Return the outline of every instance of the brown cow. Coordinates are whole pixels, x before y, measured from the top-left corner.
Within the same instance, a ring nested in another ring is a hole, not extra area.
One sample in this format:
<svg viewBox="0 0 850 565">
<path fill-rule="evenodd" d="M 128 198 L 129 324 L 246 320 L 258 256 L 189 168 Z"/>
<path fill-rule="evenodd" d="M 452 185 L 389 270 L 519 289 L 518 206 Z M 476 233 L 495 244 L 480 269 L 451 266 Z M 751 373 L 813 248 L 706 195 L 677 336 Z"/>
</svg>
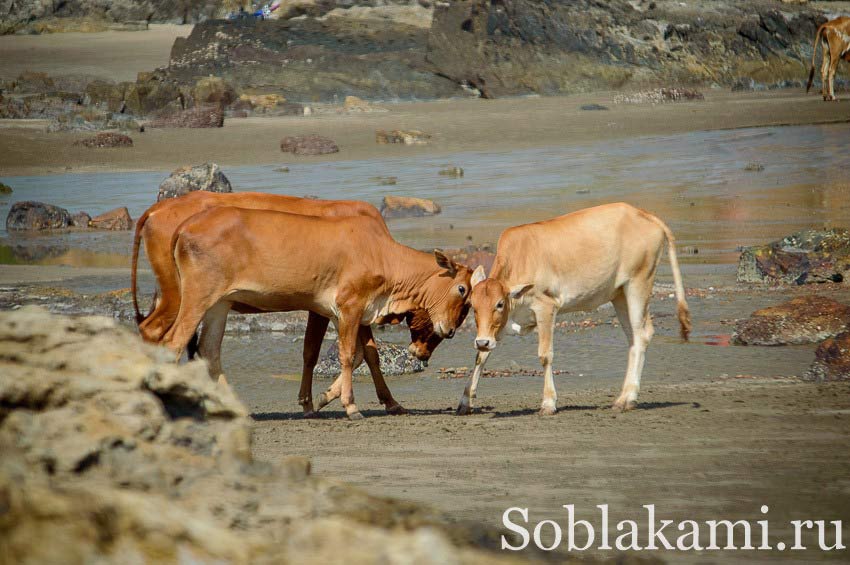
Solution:
<svg viewBox="0 0 850 565">
<path fill-rule="evenodd" d="M 138 220 L 135 233 L 131 271 L 131 287 L 136 317 L 143 338 L 151 342 L 158 342 L 176 317 L 179 307 L 179 285 L 171 247 L 171 239 L 179 225 L 194 214 L 216 206 L 232 206 L 254 209 L 264 209 L 318 216 L 341 216 L 362 215 L 383 223 L 383 218 L 374 206 L 361 201 L 321 200 L 252 192 L 226 194 L 198 191 L 179 198 L 164 200 L 153 205 Z M 410 352 L 421 360 L 427 361 L 442 340 L 433 330 L 427 312 L 419 310 L 381 320 L 378 323 L 397 323 L 405 319 L 410 327 L 411 337 Z M 310 397 L 303 392 L 312 390 L 313 375 L 329 320 L 310 312 L 304 339 L 301 402 L 308 403 Z M 146 253 L 160 288 L 160 298 L 155 302 L 159 311 L 156 317 L 140 315 L 137 297 L 137 269 L 140 243 L 144 239 Z M 378 395 L 390 413 L 401 413 L 405 410 L 393 398 L 383 379 L 377 360 L 377 351 L 373 350 L 374 340 L 370 328 L 363 328 L 362 344 L 369 344 L 362 353 L 370 368 Z M 224 328 L 215 328 L 205 325 L 200 347 L 200 355 L 207 360 L 211 377 L 221 375 L 220 350 Z M 246 305 L 234 304 L 234 309 L 243 313 L 255 313 L 259 311 Z M 190 358 L 197 347 L 197 339 L 193 338 L 189 345 Z M 313 408 L 305 403 L 305 412 L 311 413 Z M 466 310 L 457 324 L 462 323 Z"/>
<path fill-rule="evenodd" d="M 668 227 L 657 217 L 624 203 L 616 203 L 585 209 L 545 221 L 509 228 L 500 237 L 493 269 L 488 279 L 477 273 L 472 279 L 473 289 L 471 299 L 478 331 L 474 346 L 478 351 L 473 372 L 465 389 L 458 408 L 458 414 L 469 414 L 483 366 L 507 326 L 523 335 L 537 327 L 539 336 L 538 355 L 544 370 L 543 398 L 540 413 L 547 416 L 555 413 L 556 401 L 552 365 L 555 320 L 557 313 L 592 310 L 605 303 L 612 302 L 630 347 L 626 374 L 622 392 L 614 404 L 615 409 L 626 410 L 635 407 L 644 363 L 644 354 L 654 332 L 648 309 L 656 270 L 666 243 L 674 279 L 682 338 L 687 340 L 690 329 L 690 317 L 676 255 L 673 236 Z"/>
<path fill-rule="evenodd" d="M 808 93 L 812 87 L 814 75 L 818 41 L 822 38 L 822 64 L 821 68 L 822 82 L 822 93 L 824 101 L 837 101 L 834 92 L 834 77 L 839 61 L 843 58 L 850 63 L 850 17 L 840 17 L 822 24 L 818 29 L 814 40 L 812 60 L 806 91 Z"/>
<path fill-rule="evenodd" d="M 368 217 L 312 217 L 265 210 L 219 207 L 196 214 L 178 228 L 171 243 L 180 281 L 180 303 L 178 316 L 164 337 L 162 342 L 180 355 L 202 319 L 218 328 L 234 303 L 244 304 L 261 311 L 309 310 L 334 321 L 338 331 L 341 371 L 340 385 L 323 398 L 323 404 L 339 395 L 350 419 L 362 418 L 354 402 L 351 375 L 360 325 L 370 325 L 382 317 L 401 314 L 418 309 L 427 310 L 436 333 L 442 337 L 452 337 L 469 296 L 471 270 L 454 262 L 437 250 L 433 256 L 398 244 L 387 232 L 383 223 Z"/>
</svg>

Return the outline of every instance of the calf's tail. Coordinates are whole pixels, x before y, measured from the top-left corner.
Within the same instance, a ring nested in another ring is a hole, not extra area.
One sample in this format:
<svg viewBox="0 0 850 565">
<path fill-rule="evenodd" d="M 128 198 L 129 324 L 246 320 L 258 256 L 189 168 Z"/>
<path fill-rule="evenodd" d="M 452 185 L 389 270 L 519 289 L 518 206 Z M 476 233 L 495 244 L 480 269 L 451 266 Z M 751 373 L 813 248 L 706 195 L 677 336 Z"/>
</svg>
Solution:
<svg viewBox="0 0 850 565">
<path fill-rule="evenodd" d="M 675 293 L 677 301 L 677 314 L 680 325 L 680 334 L 684 342 L 688 340 L 692 327 L 690 314 L 686 298 L 675 246 L 675 239 L 672 233 L 666 225 L 663 225 L 668 247 L 668 254 L 675 285 Z"/>
<path fill-rule="evenodd" d="M 817 49 L 819 42 L 820 37 L 824 28 L 824 25 L 821 25 L 817 30 L 813 45 L 813 49 L 811 65 L 809 73 L 807 85 L 806 89 L 806 93 L 809 93 L 813 83 L 814 78 Z M 824 57 L 827 55 L 824 53 Z"/>
</svg>

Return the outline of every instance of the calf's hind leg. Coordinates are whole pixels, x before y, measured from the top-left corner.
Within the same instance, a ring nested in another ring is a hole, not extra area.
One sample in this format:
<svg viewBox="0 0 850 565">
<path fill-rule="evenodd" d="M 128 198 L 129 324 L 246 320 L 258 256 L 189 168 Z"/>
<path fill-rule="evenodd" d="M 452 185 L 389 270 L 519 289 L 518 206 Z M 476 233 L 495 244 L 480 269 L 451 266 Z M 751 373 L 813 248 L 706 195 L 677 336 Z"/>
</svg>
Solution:
<svg viewBox="0 0 850 565">
<path fill-rule="evenodd" d="M 620 395 L 612 405 L 615 410 L 625 411 L 633 409 L 636 405 L 640 386 L 640 381 L 645 360 L 645 351 L 654 334 L 654 330 L 648 309 L 652 286 L 652 277 L 647 281 L 632 281 L 627 284 L 623 293 L 613 301 L 616 310 L 621 323 L 630 342 L 628 362 L 623 388 Z"/>
</svg>

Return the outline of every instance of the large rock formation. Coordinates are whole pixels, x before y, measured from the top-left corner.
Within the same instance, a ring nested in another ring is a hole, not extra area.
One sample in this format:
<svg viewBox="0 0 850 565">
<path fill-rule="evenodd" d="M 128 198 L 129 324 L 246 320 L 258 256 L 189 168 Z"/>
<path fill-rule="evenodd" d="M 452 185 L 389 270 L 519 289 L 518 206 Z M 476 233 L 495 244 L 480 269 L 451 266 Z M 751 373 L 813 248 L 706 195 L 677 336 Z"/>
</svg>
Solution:
<svg viewBox="0 0 850 565">
<path fill-rule="evenodd" d="M 838 228 L 826 230 L 804 230 L 763 246 L 745 247 L 739 259 L 737 278 L 738 282 L 763 283 L 805 284 L 829 282 L 846 282 L 850 276 L 850 231 Z"/>
<path fill-rule="evenodd" d="M 390 20 L 352 19 L 335 15 L 320 20 L 314 18 L 260 21 L 251 19 L 237 22 L 209 21 L 195 26 L 188 38 L 178 38 L 173 45 L 167 75 L 185 84 L 194 84 L 195 77 L 213 75 L 222 78 L 240 92 L 277 93 L 297 102 L 341 102 L 348 95 L 369 99 L 439 98 L 463 94 L 458 85 L 436 73 L 433 67 L 424 61 L 428 29 Z"/>
<path fill-rule="evenodd" d="M 580 0 L 556 0 L 548 2 L 533 0 L 460 0 L 437 4 L 428 45 L 428 61 L 436 66 L 440 74 L 479 90 L 485 96 L 531 93 L 551 94 L 614 88 L 651 83 L 729 84 L 742 75 L 766 83 L 805 79 L 814 33 L 818 24 L 827 19 L 820 13 L 795 6 L 784 6 L 781 12 L 770 2 L 733 1 L 712 3 L 711 7 L 695 2 L 643 2 Z"/>
<path fill-rule="evenodd" d="M 831 381 L 843 381 L 850 380 L 850 330 L 824 341 L 817 349 L 815 355 L 815 360 L 810 368 L 803 377 L 804 379 L 818 382 Z"/>
<path fill-rule="evenodd" d="M 109 318 L 63 318 L 29 307 L 0 314 L 0 521 L 3 558 L 11 563 L 126 562 L 259 563 L 329 562 L 501 563 L 514 558 L 473 548 L 480 545 L 494 547 L 497 538 L 489 531 L 444 522 L 442 515 L 416 505 L 372 496 L 339 482 L 311 476 L 308 459 L 293 457 L 276 466 L 253 460 L 250 448 L 250 419 L 245 408 L 229 390 L 211 382 L 201 361 L 178 367 L 167 351 L 147 345 Z"/>
</svg>

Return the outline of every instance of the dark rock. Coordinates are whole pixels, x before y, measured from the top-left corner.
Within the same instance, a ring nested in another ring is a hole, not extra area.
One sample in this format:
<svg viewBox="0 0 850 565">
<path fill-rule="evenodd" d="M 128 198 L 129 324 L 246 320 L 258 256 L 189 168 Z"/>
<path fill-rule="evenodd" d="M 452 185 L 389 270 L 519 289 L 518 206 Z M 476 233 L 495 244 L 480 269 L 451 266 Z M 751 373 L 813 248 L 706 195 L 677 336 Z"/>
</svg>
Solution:
<svg viewBox="0 0 850 565">
<path fill-rule="evenodd" d="M 815 361 L 802 379 L 818 382 L 831 381 L 845 381 L 850 380 L 850 331 L 846 331 L 821 343 L 815 353 Z"/>
<path fill-rule="evenodd" d="M 224 121 L 224 110 L 219 106 L 198 106 L 186 110 L 182 110 L 153 119 L 147 126 L 157 128 L 210 128 L 223 127 Z"/>
<path fill-rule="evenodd" d="M 418 217 L 438 214 L 442 211 L 440 205 L 430 200 L 412 197 L 398 196 L 389 195 L 383 197 L 382 203 L 380 208 L 381 214 L 384 218 Z"/>
<path fill-rule="evenodd" d="M 430 143 L 431 135 L 418 130 L 393 130 L 388 132 L 383 130 L 378 130 L 376 133 L 376 142 L 379 144 L 389 144 L 396 143 L 408 145 L 426 144 Z"/>
<path fill-rule="evenodd" d="M 765 168 L 763 164 L 753 161 L 755 162 L 749 162 L 744 168 L 745 171 L 752 172 L 761 172 L 765 170 Z"/>
<path fill-rule="evenodd" d="M 738 282 L 761 283 L 806 284 L 828 282 L 846 282 L 850 276 L 850 233 L 845 229 L 836 228 L 827 230 L 806 230 L 791 235 L 767 245 L 744 248 L 738 263 L 737 278 Z"/>
<path fill-rule="evenodd" d="M 212 192 L 228 193 L 232 191 L 232 185 L 216 163 L 206 163 L 198 166 L 185 166 L 177 169 L 166 179 L 160 184 L 157 201 L 180 196 L 196 190 L 204 190 Z"/>
<path fill-rule="evenodd" d="M 71 217 L 70 225 L 73 227 L 82 228 L 88 228 L 91 218 L 89 214 L 83 211 L 79 211 L 81 212 L 74 213 Z"/>
<path fill-rule="evenodd" d="M 732 340 L 739 345 L 779 345 L 817 343 L 827 338 L 832 337 L 850 328 L 850 307 L 825 297 L 814 295 L 796 298 L 779 305 L 758 310 L 752 313 L 749 319 L 737 320 Z"/>
<path fill-rule="evenodd" d="M 593 103 L 595 104 L 586 104 L 581 106 L 581 110 L 588 111 L 601 111 L 608 110 L 609 108 L 605 106 L 598 104 Z"/>
<path fill-rule="evenodd" d="M 409 353 L 406 347 L 378 340 L 377 341 L 381 370 L 384 375 L 397 375 L 422 372 L 427 364 Z M 340 374 L 339 350 L 337 342 L 333 342 L 320 360 L 315 369 L 315 374 L 322 377 L 335 378 Z M 367 365 L 363 362 L 354 372 L 354 374 L 366 376 L 370 375 Z"/>
<path fill-rule="evenodd" d="M 126 207 L 120 207 L 94 217 L 90 220 L 89 225 L 91 228 L 116 231 L 130 230 L 133 226 L 133 221 Z"/>
<path fill-rule="evenodd" d="M 128 147 L 133 147 L 133 140 L 128 136 L 123 134 L 108 132 L 103 132 L 95 135 L 95 136 L 74 142 L 73 144 L 90 148 L 105 148 Z"/>
<path fill-rule="evenodd" d="M 13 189 L 11 187 L 4 183 L 0 182 L 0 194 L 9 194 L 13 193 Z"/>
<path fill-rule="evenodd" d="M 159 73 L 139 73 L 136 83 L 129 83 L 126 88 L 123 103 L 126 110 L 135 115 L 142 116 L 157 112 L 162 115 L 178 112 L 187 106 L 187 95 L 180 87 L 177 82 L 166 77 Z"/>
<path fill-rule="evenodd" d="M 6 219 L 6 230 L 43 230 L 68 228 L 71 223 L 71 216 L 67 209 L 56 206 L 39 202 L 29 201 L 21 201 L 13 204 Z"/>
<path fill-rule="evenodd" d="M 282 152 L 289 152 L 298 155 L 305 155 L 307 156 L 329 154 L 338 152 L 339 148 L 334 141 L 326 137 L 314 134 L 301 136 L 289 136 L 285 137 L 281 140 L 280 147 Z"/>
</svg>

